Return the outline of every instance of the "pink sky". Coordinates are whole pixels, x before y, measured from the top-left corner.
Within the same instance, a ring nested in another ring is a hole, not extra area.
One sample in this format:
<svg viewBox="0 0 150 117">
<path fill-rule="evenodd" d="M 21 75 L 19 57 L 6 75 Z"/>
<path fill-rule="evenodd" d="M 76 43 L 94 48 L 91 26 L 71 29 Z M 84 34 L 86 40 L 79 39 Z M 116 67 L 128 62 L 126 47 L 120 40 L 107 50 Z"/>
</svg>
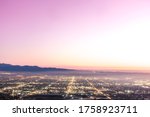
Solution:
<svg viewBox="0 0 150 117">
<path fill-rule="evenodd" d="M 122 69 L 150 69 L 150 55 L 148 55 L 150 48 L 149 44 L 150 34 L 150 0 L 0 0 L 0 62 L 7 63 L 25 65 L 32 65 L 47 66 L 58 67 L 86 69 L 119 68 Z"/>
</svg>

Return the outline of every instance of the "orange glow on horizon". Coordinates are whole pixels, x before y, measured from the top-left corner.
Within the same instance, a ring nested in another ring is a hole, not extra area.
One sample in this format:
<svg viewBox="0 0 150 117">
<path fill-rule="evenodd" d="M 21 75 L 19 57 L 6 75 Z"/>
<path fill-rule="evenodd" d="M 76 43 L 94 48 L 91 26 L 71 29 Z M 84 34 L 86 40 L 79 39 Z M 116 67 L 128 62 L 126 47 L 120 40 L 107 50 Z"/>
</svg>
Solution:
<svg viewBox="0 0 150 117">
<path fill-rule="evenodd" d="M 96 70 L 143 70 L 147 71 L 150 70 L 150 53 L 149 55 L 150 47 L 150 1 L 144 0 L 139 0 L 135 1 L 127 0 L 123 1 L 119 0 L 91 0 L 87 1 L 83 0 L 77 2 L 76 0 L 67 0 L 59 2 L 56 0 L 46 0 L 44 1 L 40 0 L 36 2 L 36 5 L 34 0 L 28 1 L 10 1 L 12 2 L 4 1 L 0 1 L 0 5 L 5 5 L 2 7 L 0 7 L 0 13 L 1 17 L 0 22 L 1 27 L 0 28 L 0 62 L 4 63 L 20 65 L 34 65 L 46 67 L 55 67 L 68 68 Z"/>
</svg>

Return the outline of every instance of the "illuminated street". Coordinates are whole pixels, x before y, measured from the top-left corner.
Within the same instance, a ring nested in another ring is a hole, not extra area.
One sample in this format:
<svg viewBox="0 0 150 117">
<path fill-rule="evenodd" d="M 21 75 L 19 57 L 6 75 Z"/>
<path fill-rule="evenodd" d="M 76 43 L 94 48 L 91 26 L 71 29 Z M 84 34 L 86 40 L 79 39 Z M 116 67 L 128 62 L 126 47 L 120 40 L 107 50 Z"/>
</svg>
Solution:
<svg viewBox="0 0 150 117">
<path fill-rule="evenodd" d="M 88 72 L 84 71 L 80 72 L 81 71 L 73 71 L 71 72 L 0 72 L 0 99 L 16 99 L 20 100 L 27 99 L 27 100 L 38 99 L 42 100 L 46 99 L 53 100 L 53 99 L 68 100 L 79 100 L 83 99 L 88 100 L 103 100 L 136 99 L 142 99 L 149 100 L 150 98 L 150 74 L 144 73 L 127 73 L 105 72 L 92 72 L 88 71 Z"/>
</svg>

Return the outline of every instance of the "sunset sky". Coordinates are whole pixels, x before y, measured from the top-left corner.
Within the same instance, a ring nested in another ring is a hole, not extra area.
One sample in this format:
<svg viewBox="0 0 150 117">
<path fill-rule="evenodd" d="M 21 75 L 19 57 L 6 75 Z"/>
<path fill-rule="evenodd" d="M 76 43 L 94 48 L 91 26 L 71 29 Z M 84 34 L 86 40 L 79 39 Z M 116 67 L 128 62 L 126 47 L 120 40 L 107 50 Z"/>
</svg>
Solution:
<svg viewBox="0 0 150 117">
<path fill-rule="evenodd" d="M 82 69 L 106 69 L 141 70 L 150 70 L 150 0 L 0 0 L 0 63 L 6 63 L 24 65 L 36 65 L 44 67 L 58 67 Z"/>
</svg>

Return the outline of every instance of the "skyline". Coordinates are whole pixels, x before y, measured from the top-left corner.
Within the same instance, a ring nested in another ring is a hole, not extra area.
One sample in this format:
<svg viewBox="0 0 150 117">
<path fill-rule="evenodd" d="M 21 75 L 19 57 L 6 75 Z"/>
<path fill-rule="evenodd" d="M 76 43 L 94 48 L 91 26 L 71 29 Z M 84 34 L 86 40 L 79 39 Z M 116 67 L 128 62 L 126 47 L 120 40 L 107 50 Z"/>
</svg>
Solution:
<svg viewBox="0 0 150 117">
<path fill-rule="evenodd" d="M 36 65 L 44 67 L 54 67 L 84 69 L 108 70 L 112 69 L 123 70 L 150 70 L 150 55 L 147 54 L 150 49 L 149 43 L 150 35 L 149 31 L 150 29 L 150 0 L 128 0 L 124 1 L 116 0 L 71 0 L 36 0 L 36 2 L 33 0 L 22 0 L 24 1 L 16 0 L 0 0 L 0 17 L 1 15 L 0 24 L 0 63 L 7 63 L 23 65 Z"/>
</svg>

